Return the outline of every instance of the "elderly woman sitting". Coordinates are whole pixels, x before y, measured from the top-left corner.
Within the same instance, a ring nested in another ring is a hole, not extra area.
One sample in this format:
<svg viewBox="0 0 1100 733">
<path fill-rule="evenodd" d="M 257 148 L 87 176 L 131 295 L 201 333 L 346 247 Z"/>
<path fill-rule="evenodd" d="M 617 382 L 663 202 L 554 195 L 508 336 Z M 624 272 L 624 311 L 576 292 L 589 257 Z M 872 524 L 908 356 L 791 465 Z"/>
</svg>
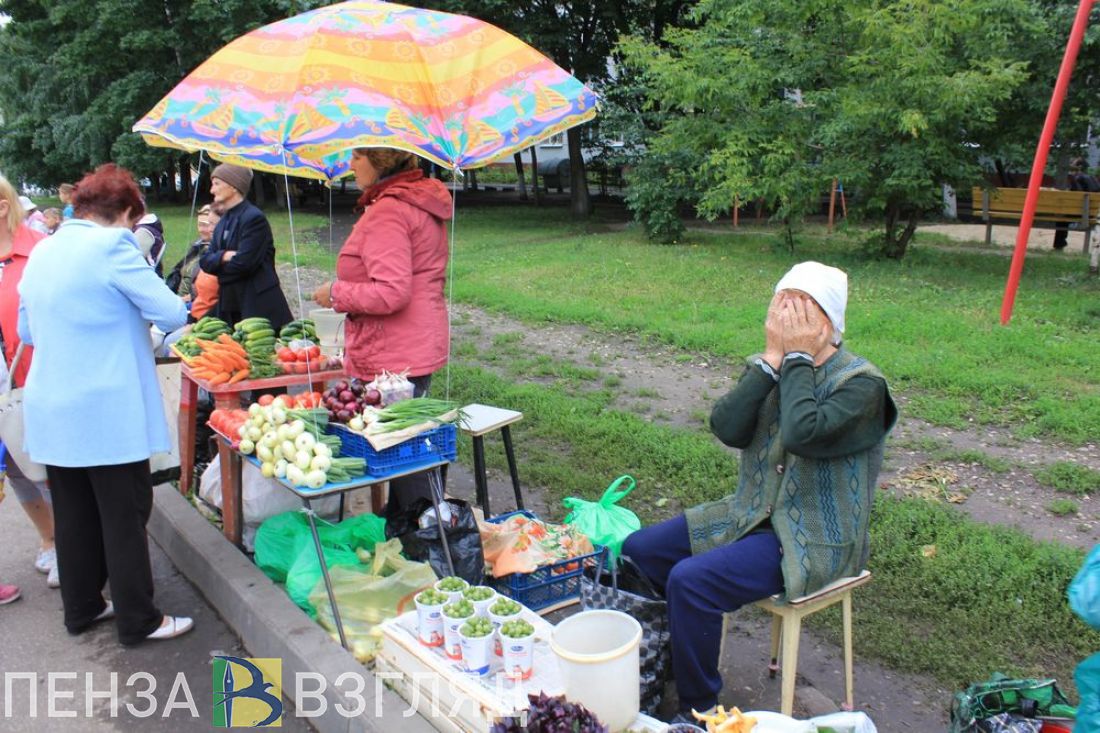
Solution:
<svg viewBox="0 0 1100 733">
<path fill-rule="evenodd" d="M 673 667 L 682 715 L 715 706 L 722 684 L 717 665 L 723 614 L 777 593 L 793 598 L 811 593 L 840 578 L 860 573 L 867 561 L 869 550 L 868 522 L 886 436 L 896 421 L 897 411 L 882 374 L 871 363 L 842 347 L 848 278 L 843 271 L 814 262 L 798 264 L 779 281 L 766 316 L 764 353 L 750 357 L 738 384 L 717 402 L 710 417 L 711 430 L 724 444 L 742 449 L 737 490 L 728 497 L 689 509 L 684 515 L 633 533 L 622 549 L 667 596 L 672 640 Z"/>
</svg>

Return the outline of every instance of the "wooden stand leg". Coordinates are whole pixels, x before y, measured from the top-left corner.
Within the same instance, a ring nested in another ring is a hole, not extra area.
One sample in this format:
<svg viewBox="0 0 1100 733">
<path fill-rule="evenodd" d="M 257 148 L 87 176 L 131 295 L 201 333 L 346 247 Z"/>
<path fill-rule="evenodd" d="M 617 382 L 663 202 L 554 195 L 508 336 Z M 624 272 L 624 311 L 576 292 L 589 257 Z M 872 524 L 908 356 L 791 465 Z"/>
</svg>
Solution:
<svg viewBox="0 0 1100 733">
<path fill-rule="evenodd" d="M 850 593 L 845 593 L 842 600 L 843 631 L 846 702 L 846 710 L 853 710 L 854 698 L 852 631 L 852 606 Z"/>
<path fill-rule="evenodd" d="M 372 484 L 370 488 L 371 494 L 371 512 L 378 517 L 382 515 L 385 507 L 386 495 L 388 486 L 388 482 L 382 482 L 384 483 Z"/>
<path fill-rule="evenodd" d="M 191 491 L 194 471 L 198 390 L 197 384 L 183 374 L 181 378 L 181 392 L 180 409 L 177 417 L 181 476 L 179 482 L 179 489 L 182 494 L 186 495 Z"/>
<path fill-rule="evenodd" d="M 223 532 L 226 538 L 235 545 L 241 546 L 243 532 L 242 485 L 242 460 L 239 454 L 223 440 L 218 440 L 218 448 L 222 489 L 222 508 Z"/>
<path fill-rule="evenodd" d="M 519 480 L 518 473 L 510 431 L 510 425 L 504 425 L 501 430 L 504 445 L 518 511 L 525 509 Z"/>
<path fill-rule="evenodd" d="M 781 713 L 788 716 L 792 716 L 800 635 L 801 617 L 796 613 L 786 613 L 783 618 L 782 639 Z"/>
<path fill-rule="evenodd" d="M 486 520 L 492 516 L 489 506 L 489 496 L 483 442 L 483 436 L 473 436 L 474 467 L 476 486 L 476 502 L 482 507 Z"/>
<path fill-rule="evenodd" d="M 779 653 L 782 634 L 782 618 L 778 615 L 773 615 L 772 621 L 771 640 L 771 661 L 769 667 L 769 678 L 774 679 L 779 669 Z"/>
</svg>

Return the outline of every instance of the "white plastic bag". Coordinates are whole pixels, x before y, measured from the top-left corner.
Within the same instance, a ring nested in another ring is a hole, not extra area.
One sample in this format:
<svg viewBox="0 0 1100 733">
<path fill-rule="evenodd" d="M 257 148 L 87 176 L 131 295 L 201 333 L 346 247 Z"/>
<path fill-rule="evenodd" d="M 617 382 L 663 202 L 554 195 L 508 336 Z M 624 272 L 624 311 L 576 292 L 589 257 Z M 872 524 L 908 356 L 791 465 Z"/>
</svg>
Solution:
<svg viewBox="0 0 1100 733">
<path fill-rule="evenodd" d="M 812 718 L 809 720 L 820 728 L 828 728 L 840 733 L 877 733 L 877 728 L 865 712 L 839 712 Z"/>
<path fill-rule="evenodd" d="M 245 525 L 258 525 L 271 516 L 289 511 L 295 511 L 303 508 L 303 502 L 298 496 L 273 479 L 265 478 L 257 467 L 250 462 L 244 460 L 242 471 L 242 512 Z M 222 509 L 222 491 L 220 471 L 220 456 L 215 456 L 202 475 L 199 488 L 199 497 L 208 504 Z M 312 503 L 314 510 L 322 516 L 336 515 L 339 511 L 339 495 L 333 495 Z"/>
</svg>

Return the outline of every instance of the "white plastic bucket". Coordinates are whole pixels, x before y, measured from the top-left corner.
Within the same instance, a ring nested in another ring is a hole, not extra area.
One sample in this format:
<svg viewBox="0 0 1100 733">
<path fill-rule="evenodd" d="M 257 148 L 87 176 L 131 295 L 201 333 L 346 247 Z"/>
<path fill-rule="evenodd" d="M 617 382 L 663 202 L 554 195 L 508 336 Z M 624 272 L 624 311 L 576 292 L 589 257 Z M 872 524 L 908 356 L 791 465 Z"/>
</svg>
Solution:
<svg viewBox="0 0 1100 733">
<path fill-rule="evenodd" d="M 612 732 L 626 730 L 636 719 L 640 708 L 639 650 L 643 630 L 636 620 L 621 612 L 609 610 L 592 610 L 579 613 L 563 620 L 555 627 L 551 641 L 551 648 L 560 660 L 566 683 L 566 698 L 591 710 Z"/>
<path fill-rule="evenodd" d="M 322 349 L 333 350 L 342 350 L 344 346 L 344 322 L 346 314 L 337 312 L 330 308 L 320 308 L 310 311 L 309 317 L 314 321 Z"/>
</svg>

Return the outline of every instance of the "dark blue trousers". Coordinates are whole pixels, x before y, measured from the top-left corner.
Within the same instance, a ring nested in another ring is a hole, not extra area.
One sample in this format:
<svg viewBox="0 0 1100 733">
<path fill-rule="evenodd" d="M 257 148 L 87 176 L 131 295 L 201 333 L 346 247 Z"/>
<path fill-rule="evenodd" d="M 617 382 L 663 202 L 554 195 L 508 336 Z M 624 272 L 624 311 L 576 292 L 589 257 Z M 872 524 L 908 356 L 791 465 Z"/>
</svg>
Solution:
<svg viewBox="0 0 1100 733">
<path fill-rule="evenodd" d="M 698 555 L 692 554 L 685 516 L 681 515 L 659 524 L 644 528 L 630 535 L 624 543 L 622 552 L 631 558 L 666 597 L 670 622 L 673 670 L 679 697 L 680 710 L 705 710 L 717 704 L 722 682 L 718 669 L 723 614 L 782 591 L 781 547 L 773 531 L 769 529 L 752 533 L 738 541 Z"/>
</svg>

